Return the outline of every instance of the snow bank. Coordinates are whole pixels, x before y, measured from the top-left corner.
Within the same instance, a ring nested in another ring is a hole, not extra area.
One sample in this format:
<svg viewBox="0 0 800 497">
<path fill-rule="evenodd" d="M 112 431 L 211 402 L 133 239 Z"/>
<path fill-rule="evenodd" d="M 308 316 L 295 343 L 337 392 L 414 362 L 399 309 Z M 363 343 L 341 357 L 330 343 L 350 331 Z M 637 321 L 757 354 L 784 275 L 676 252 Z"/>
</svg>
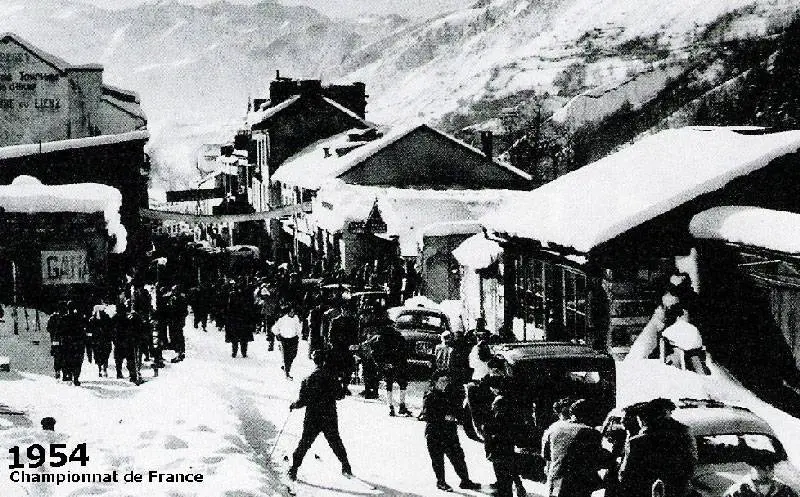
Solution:
<svg viewBox="0 0 800 497">
<path fill-rule="evenodd" d="M 762 168 L 778 157 L 795 152 L 800 148 L 800 130 L 758 135 L 744 135 L 725 128 L 682 128 L 666 130 L 646 138 L 618 152 L 563 176 L 506 205 L 482 219 L 487 228 L 495 232 L 574 248 L 582 253 L 623 233 L 700 195 L 720 189 L 732 180 Z"/>
<path fill-rule="evenodd" d="M 82 138 L 62 140 L 32 144 L 13 145 L 4 147 L 0 147 L 0 159 L 7 159 L 72 149 L 107 145 L 136 140 L 146 140 L 150 137 L 148 130 L 140 130 L 131 132 Z"/>
<path fill-rule="evenodd" d="M 496 261 L 502 256 L 503 250 L 501 246 L 496 242 L 487 239 L 483 233 L 477 233 L 460 244 L 452 253 L 460 265 L 464 266 L 473 270 L 483 269 L 489 266 Z"/>
<path fill-rule="evenodd" d="M 87 213 L 104 212 L 108 234 L 116 238 L 112 252 L 123 253 L 126 247 L 127 232 L 120 219 L 121 195 L 117 189 L 103 184 L 89 183 L 58 185 L 44 185 L 36 178 L 29 176 L 19 176 L 9 185 L 0 185 L 0 206 L 8 212 L 26 213 L 49 212 L 72 212 Z"/>
<path fill-rule="evenodd" d="M 729 242 L 755 246 L 792 254 L 800 253 L 800 214 L 746 206 L 725 206 L 710 209 L 694 216 L 690 222 L 689 229 L 692 235 L 697 238 L 721 240 Z"/>
</svg>

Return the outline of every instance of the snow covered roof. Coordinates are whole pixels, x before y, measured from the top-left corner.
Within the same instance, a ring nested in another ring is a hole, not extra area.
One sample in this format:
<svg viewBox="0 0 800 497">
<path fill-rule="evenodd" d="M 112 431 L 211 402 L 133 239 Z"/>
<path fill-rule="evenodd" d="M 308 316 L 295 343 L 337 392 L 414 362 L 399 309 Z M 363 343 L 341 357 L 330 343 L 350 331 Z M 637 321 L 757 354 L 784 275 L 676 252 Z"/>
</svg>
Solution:
<svg viewBox="0 0 800 497">
<path fill-rule="evenodd" d="M 107 185 L 92 183 L 53 185 L 44 185 L 36 178 L 29 176 L 19 176 L 9 185 L 0 185 L 0 206 L 7 212 L 27 213 L 48 212 L 70 212 L 91 213 L 100 212 L 104 213 L 108 234 L 115 237 L 114 253 L 120 253 L 125 251 L 127 233 L 125 227 L 121 224 L 119 211 L 122 203 L 121 193 L 117 189 Z"/>
<path fill-rule="evenodd" d="M 285 161 L 272 176 L 272 180 L 310 190 L 316 190 L 329 179 L 335 178 L 341 168 L 341 158 L 348 156 L 352 151 L 340 158 L 334 150 L 344 147 L 359 147 L 369 142 L 366 141 L 351 142 L 348 135 L 353 134 L 353 129 L 318 141 L 305 148 Z M 324 152 L 327 147 L 328 155 Z"/>
<path fill-rule="evenodd" d="M 292 105 L 300 99 L 300 95 L 296 95 L 291 97 L 284 101 L 272 107 L 262 107 L 248 113 L 245 121 L 248 126 L 252 126 L 260 123 L 268 119 Z"/>
<path fill-rule="evenodd" d="M 146 130 L 139 130 L 130 132 L 89 137 L 29 144 L 13 145 L 4 147 L 0 147 L 0 159 L 7 159 L 71 149 L 105 145 L 136 140 L 145 140 L 149 139 L 149 132 Z"/>
<path fill-rule="evenodd" d="M 439 223 L 451 223 L 461 221 L 475 221 L 490 210 L 495 209 L 510 195 L 517 193 L 504 190 L 424 190 L 351 185 L 337 179 L 323 185 L 313 202 L 312 211 L 313 223 L 331 232 L 336 232 L 345 229 L 350 221 L 363 221 L 367 218 L 376 200 L 382 217 L 387 226 L 387 233 L 380 235 L 387 238 L 397 236 L 403 256 L 417 256 L 418 241 L 428 225 Z"/>
<path fill-rule="evenodd" d="M 37 57 L 59 71 L 64 72 L 72 66 L 69 63 L 62 59 L 38 48 L 34 45 L 15 34 L 16 33 L 6 32 L 0 35 L 0 41 L 6 42 L 10 40 L 14 42 L 26 50 L 32 53 Z"/>
<path fill-rule="evenodd" d="M 443 236 L 465 234 L 474 234 L 482 231 L 482 226 L 479 222 L 472 220 L 461 220 L 455 221 L 436 222 L 429 224 L 420 231 L 420 237 L 431 236 Z"/>
<path fill-rule="evenodd" d="M 100 99 L 104 102 L 121 110 L 134 117 L 146 120 L 146 116 L 141 107 L 138 103 L 119 99 L 112 97 L 114 96 L 105 95 Z"/>
<path fill-rule="evenodd" d="M 492 264 L 502 256 L 503 250 L 501 246 L 496 242 L 486 238 L 485 234 L 481 232 L 474 235 L 460 244 L 452 253 L 460 265 L 467 267 L 474 270 L 484 269 Z"/>
<path fill-rule="evenodd" d="M 574 171 L 519 197 L 481 219 L 489 230 L 510 236 L 537 240 L 545 245 L 559 245 L 585 252 L 657 216 L 667 212 L 700 195 L 720 189 L 733 179 L 760 169 L 778 157 L 795 152 L 800 148 L 800 130 L 766 134 L 741 134 L 727 128 L 681 128 L 666 130 L 646 138 L 620 151 Z"/>
<path fill-rule="evenodd" d="M 710 209 L 695 215 L 690 222 L 689 229 L 694 237 L 702 239 L 712 239 L 759 247 L 791 254 L 800 254 L 800 214 L 747 206 L 724 206 Z"/>
</svg>

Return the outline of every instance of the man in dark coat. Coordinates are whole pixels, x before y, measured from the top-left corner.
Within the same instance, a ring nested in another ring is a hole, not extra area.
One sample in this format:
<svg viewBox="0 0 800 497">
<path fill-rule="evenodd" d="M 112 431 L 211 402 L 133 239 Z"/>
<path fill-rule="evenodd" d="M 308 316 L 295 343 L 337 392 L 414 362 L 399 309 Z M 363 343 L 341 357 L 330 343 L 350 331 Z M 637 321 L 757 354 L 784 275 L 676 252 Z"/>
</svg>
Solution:
<svg viewBox="0 0 800 497">
<path fill-rule="evenodd" d="M 310 310 L 308 314 L 308 357 L 310 358 L 314 351 L 324 349 L 323 324 L 323 316 L 328 309 L 320 294 L 315 295 L 316 300 L 315 304 Z"/>
<path fill-rule="evenodd" d="M 78 309 L 78 305 L 74 302 L 68 303 L 68 313 L 60 319 L 60 324 L 62 344 L 64 355 L 64 363 L 69 376 L 75 385 L 80 385 L 79 377 L 81 372 L 85 350 L 85 342 L 84 321 Z"/>
<path fill-rule="evenodd" d="M 589 403 L 581 399 L 570 405 L 570 420 L 558 420 L 545 432 L 542 442 L 542 456 L 545 460 L 549 495 L 553 497 L 590 497 L 593 491 L 599 488 L 600 480 L 598 472 L 603 461 L 607 459 L 603 453 L 600 433 L 587 424 L 593 414 Z"/>
<path fill-rule="evenodd" d="M 253 337 L 258 319 L 258 312 L 255 305 L 252 293 L 247 289 L 245 284 L 242 282 L 233 290 L 229 297 L 226 310 L 225 341 L 231 343 L 232 357 L 236 357 L 239 350 L 241 348 L 242 357 L 247 357 L 247 350 L 249 342 L 253 341 Z"/>
<path fill-rule="evenodd" d="M 693 475 L 697 462 L 697 451 L 696 444 L 689 428 L 671 418 L 671 412 L 675 407 L 671 401 L 664 399 L 654 399 L 638 409 L 637 415 L 642 428 L 639 434 L 629 439 L 619 471 L 619 496 L 624 497 L 638 497 L 649 494 L 655 480 L 662 480 L 666 497 L 684 497 L 688 494 L 690 481 Z"/>
<path fill-rule="evenodd" d="M 186 298 L 177 285 L 172 287 L 168 307 L 168 321 L 170 340 L 175 351 L 178 355 L 172 359 L 173 363 L 179 362 L 185 359 L 185 342 L 184 329 L 188 312 L 188 303 Z"/>
<path fill-rule="evenodd" d="M 506 382 L 501 377 L 496 377 L 489 381 L 491 390 L 495 397 L 492 403 L 487 421 L 484 426 L 484 448 L 487 457 L 492 463 L 496 478 L 495 491 L 495 497 L 512 497 L 512 488 L 515 483 L 517 487 L 517 496 L 521 497 L 526 495 L 516 463 L 515 444 L 516 435 L 519 434 L 519 415 L 513 404 L 504 392 Z"/>
<path fill-rule="evenodd" d="M 457 402 L 450 393 L 450 380 L 445 372 L 436 372 L 432 380 L 432 387 L 424 395 L 422 416 L 426 422 L 425 435 L 429 454 L 438 489 L 448 491 L 452 490 L 445 480 L 444 456 L 447 456 L 460 480 L 460 488 L 474 490 L 480 488 L 480 485 L 470 480 L 463 451 L 458 437 Z"/>
<path fill-rule="evenodd" d="M 301 438 L 293 455 L 292 465 L 288 472 L 289 478 L 294 481 L 297 476 L 297 472 L 305 455 L 318 435 L 322 433 L 342 465 L 342 473 L 347 476 L 353 475 L 347 454 L 339 433 L 336 402 L 344 397 L 338 379 L 324 367 L 324 355 L 322 351 L 316 351 L 312 356 L 316 369 L 306 378 L 302 381 L 297 400 L 290 405 L 290 410 L 306 407 L 306 409 Z"/>
<path fill-rule="evenodd" d="M 397 383 L 399 387 L 399 403 L 397 412 L 401 415 L 412 415 L 405 405 L 405 396 L 408 383 L 408 364 L 406 340 L 402 335 L 393 325 L 385 311 L 372 331 L 373 335 L 365 344 L 364 378 L 365 390 L 371 393 L 364 397 L 377 397 L 378 382 L 381 374 L 385 380 L 387 392 L 387 401 L 389 405 L 389 416 L 395 416 L 393 393 L 393 383 Z"/>
<path fill-rule="evenodd" d="M 352 312 L 350 299 L 343 299 L 339 314 L 331 320 L 328 336 L 328 342 L 327 365 L 336 376 L 340 378 L 342 388 L 346 395 L 350 394 L 348 387 L 351 375 L 355 367 L 355 360 L 350 346 L 358 344 L 358 324 Z"/>
</svg>

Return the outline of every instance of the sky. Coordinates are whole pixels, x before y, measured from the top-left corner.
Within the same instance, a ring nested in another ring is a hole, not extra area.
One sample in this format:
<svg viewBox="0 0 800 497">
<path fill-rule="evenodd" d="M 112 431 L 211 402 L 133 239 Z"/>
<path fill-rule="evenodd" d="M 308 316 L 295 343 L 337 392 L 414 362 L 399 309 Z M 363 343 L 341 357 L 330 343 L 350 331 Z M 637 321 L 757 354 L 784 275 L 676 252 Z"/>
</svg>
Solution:
<svg viewBox="0 0 800 497">
<path fill-rule="evenodd" d="M 289 5 L 307 5 L 331 17 L 356 17 L 366 14 L 397 14 L 407 17 L 430 17 L 438 13 L 464 7 L 473 4 L 476 0 L 281 0 L 282 3 Z M 155 3 L 160 0 L 82 0 L 103 8 L 120 9 L 134 6 L 144 3 Z M 175 0 L 182 3 L 200 6 L 220 0 Z M 231 3 L 252 4 L 257 3 L 262 0 L 226 0 Z"/>
</svg>

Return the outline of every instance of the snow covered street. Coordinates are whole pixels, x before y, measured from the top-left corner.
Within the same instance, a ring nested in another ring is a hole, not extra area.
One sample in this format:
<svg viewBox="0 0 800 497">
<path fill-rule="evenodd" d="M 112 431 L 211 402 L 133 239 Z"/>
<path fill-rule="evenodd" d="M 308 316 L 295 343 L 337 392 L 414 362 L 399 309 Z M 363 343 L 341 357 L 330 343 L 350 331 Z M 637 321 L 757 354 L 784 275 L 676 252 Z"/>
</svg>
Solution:
<svg viewBox="0 0 800 497">
<path fill-rule="evenodd" d="M 257 335 L 246 358 L 232 358 L 221 333 L 210 326 L 207 334 L 187 327 L 187 359 L 179 364 L 168 364 L 156 379 L 148 368 L 142 371 L 147 382 L 138 387 L 127 381 L 113 378 L 98 378 L 95 365 L 85 362 L 80 388 L 54 379 L 42 355 L 47 356 L 47 340 L 31 345 L 32 332 L 22 331 L 18 337 L 5 331 L 0 338 L 2 350 L 29 347 L 36 350 L 38 358 L 29 354 L 25 364 L 13 364 L 11 369 L 29 369 L 37 372 L 1 373 L 0 401 L 12 410 L 27 412 L 25 416 L 0 416 L 0 445 L 7 460 L 2 462 L 0 496 L 68 496 L 91 495 L 116 496 L 224 496 L 235 497 L 285 495 L 285 472 L 302 428 L 303 410 L 289 413 L 288 404 L 295 398 L 300 379 L 312 370 L 302 341 L 292 382 L 283 378 L 279 351 L 268 352 L 264 335 Z M 384 495 L 428 496 L 446 493 L 436 490 L 423 435 L 424 424 L 414 418 L 391 418 L 383 401 L 366 400 L 354 395 L 339 403 L 340 429 L 357 479 L 349 480 L 341 476 L 339 464 L 322 436 L 316 441 L 300 469 L 296 489 L 299 496 Z M 28 483 L 9 488 L 9 447 L 49 442 L 39 426 L 40 418 L 51 415 L 57 420 L 55 437 L 71 450 L 77 443 L 86 443 L 89 461 L 85 469 L 74 463 L 45 471 L 78 474 L 118 472 L 119 483 Z M 472 479 L 483 484 L 487 494 L 494 475 L 480 445 L 461 434 Z M 148 482 L 149 471 L 203 475 L 203 482 L 190 483 Z M 422 382 L 410 386 L 409 407 L 417 413 L 421 405 Z M 124 475 L 131 472 L 144 474 L 144 482 L 122 482 Z M 448 478 L 451 484 L 459 483 L 448 464 Z M 533 494 L 543 486 L 525 482 Z M 285 430 L 278 441 L 278 433 L 285 422 Z M 464 495 L 481 494 L 455 489 Z"/>
</svg>

